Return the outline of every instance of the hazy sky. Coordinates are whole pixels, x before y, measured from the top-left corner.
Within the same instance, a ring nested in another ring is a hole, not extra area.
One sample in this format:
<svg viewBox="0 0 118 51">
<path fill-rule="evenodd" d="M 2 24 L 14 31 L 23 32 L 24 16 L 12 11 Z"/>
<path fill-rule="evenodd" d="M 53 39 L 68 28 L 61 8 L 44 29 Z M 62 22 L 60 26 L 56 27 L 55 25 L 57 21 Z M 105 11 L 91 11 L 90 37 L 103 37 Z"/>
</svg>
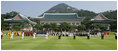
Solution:
<svg viewBox="0 0 118 51">
<path fill-rule="evenodd" d="M 117 8 L 117 2 L 113 1 L 2 1 L 1 4 L 2 2 L 1 6 L 3 7 L 1 7 L 2 11 L 1 13 L 11 12 L 12 11 L 16 11 L 24 15 L 34 17 L 41 15 L 41 14 L 49 9 L 54 6 L 60 3 L 66 3 L 66 4 L 76 8 L 79 9 L 89 10 L 97 13 L 106 11 L 111 10 L 116 10 Z"/>
</svg>

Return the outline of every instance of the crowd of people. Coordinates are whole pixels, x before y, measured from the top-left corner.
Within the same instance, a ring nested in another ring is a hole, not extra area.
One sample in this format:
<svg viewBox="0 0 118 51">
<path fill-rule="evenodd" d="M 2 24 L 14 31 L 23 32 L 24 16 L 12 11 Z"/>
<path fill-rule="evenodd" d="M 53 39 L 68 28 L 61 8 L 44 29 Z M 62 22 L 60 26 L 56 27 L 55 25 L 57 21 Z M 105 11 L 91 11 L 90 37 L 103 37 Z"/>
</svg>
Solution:
<svg viewBox="0 0 118 51">
<path fill-rule="evenodd" d="M 61 36 L 67 36 L 65 37 L 72 36 L 73 36 L 73 39 L 76 39 L 76 36 L 87 36 L 87 40 L 88 38 L 89 40 L 91 35 L 96 35 L 100 34 L 101 38 L 101 39 L 105 39 L 104 38 L 105 35 L 109 35 L 109 32 L 103 32 L 99 33 L 101 32 L 97 33 L 93 33 L 87 32 L 86 33 L 80 32 L 82 33 L 76 32 L 72 33 L 66 32 L 67 33 L 61 32 L 52 32 L 54 33 L 52 33 L 46 32 L 42 34 L 45 34 L 45 37 L 47 40 L 49 35 L 56 36 L 58 36 L 58 39 L 61 39 Z M 24 36 L 33 36 L 33 39 L 35 39 L 35 37 L 37 34 L 37 32 L 33 31 L 35 32 L 26 32 L 22 31 L 21 33 L 17 32 L 17 33 L 12 31 L 9 33 L 7 33 L 7 36 L 10 36 L 10 39 L 13 39 L 13 36 L 22 36 L 22 39 L 24 39 Z M 1 40 L 3 36 L 3 30 L 1 33 Z M 115 39 L 117 39 L 117 33 L 115 33 Z"/>
</svg>

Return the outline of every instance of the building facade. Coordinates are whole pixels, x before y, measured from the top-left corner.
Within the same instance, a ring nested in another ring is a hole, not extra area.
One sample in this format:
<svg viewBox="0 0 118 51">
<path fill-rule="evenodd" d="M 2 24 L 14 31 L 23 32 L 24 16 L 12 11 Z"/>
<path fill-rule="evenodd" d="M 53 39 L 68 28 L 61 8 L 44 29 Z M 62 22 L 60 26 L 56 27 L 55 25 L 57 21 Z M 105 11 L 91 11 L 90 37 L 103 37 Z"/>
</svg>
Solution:
<svg viewBox="0 0 118 51">
<path fill-rule="evenodd" d="M 12 28 L 13 26 L 13 25 L 17 23 L 17 24 L 21 22 L 26 22 L 28 24 L 26 25 L 30 25 L 28 27 L 24 27 L 24 29 L 22 26 L 22 30 L 27 31 L 32 31 L 33 29 L 33 25 L 36 25 L 37 23 L 32 21 L 29 19 L 28 18 L 28 17 L 21 14 L 17 14 L 16 16 L 10 19 L 5 19 L 3 20 L 11 24 L 11 27 L 9 28 L 14 29 Z"/>
<path fill-rule="evenodd" d="M 43 16 L 39 18 L 34 18 L 36 19 L 41 22 L 39 23 L 42 25 L 46 24 L 55 23 L 58 25 L 60 25 L 60 23 L 65 22 L 71 25 L 81 25 L 81 23 L 84 19 L 84 17 L 80 17 L 75 13 L 44 13 L 44 15 Z"/>
<path fill-rule="evenodd" d="M 99 14 L 90 20 L 89 23 L 90 24 L 94 25 L 95 24 L 100 24 L 108 28 L 106 29 L 109 30 L 110 30 L 110 23 L 112 23 L 116 21 L 117 20 L 111 19 L 109 19 L 106 17 L 101 13 Z"/>
</svg>

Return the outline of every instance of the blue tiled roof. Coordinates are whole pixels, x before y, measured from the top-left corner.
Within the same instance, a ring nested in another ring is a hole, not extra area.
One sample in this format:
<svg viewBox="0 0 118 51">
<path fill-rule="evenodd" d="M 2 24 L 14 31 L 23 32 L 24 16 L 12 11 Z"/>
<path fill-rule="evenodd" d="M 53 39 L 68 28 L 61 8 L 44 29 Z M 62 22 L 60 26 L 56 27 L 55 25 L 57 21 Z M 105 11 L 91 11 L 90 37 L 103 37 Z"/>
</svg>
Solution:
<svg viewBox="0 0 118 51">
<path fill-rule="evenodd" d="M 44 13 L 42 20 L 43 19 L 82 19 L 84 17 L 77 17 L 79 16 L 75 13 Z"/>
<path fill-rule="evenodd" d="M 25 21 L 26 23 L 26 21 L 31 24 L 35 24 L 33 25 L 37 24 L 37 23 L 30 20 L 25 16 L 20 14 L 15 15 L 19 17 L 20 16 L 22 18 L 24 18 L 19 20 L 13 19 L 4 19 L 4 21 L 13 22 L 21 22 Z"/>
</svg>

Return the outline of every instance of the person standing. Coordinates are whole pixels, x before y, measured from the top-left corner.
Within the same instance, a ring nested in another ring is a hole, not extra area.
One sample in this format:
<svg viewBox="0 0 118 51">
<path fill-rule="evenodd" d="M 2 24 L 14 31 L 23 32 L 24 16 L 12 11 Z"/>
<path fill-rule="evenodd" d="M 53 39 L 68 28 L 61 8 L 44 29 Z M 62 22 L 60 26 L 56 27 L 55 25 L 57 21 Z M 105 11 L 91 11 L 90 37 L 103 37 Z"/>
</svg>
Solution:
<svg viewBox="0 0 118 51">
<path fill-rule="evenodd" d="M 46 34 L 46 39 L 48 39 L 48 31 Z M 54 36 L 55 36 L 55 35 L 54 34 Z"/>
<path fill-rule="evenodd" d="M 63 37 L 65 33 L 63 31 L 62 33 Z"/>
<path fill-rule="evenodd" d="M 10 38 L 13 39 L 13 31 L 12 29 L 11 36 Z"/>
<path fill-rule="evenodd" d="M 102 31 L 101 35 L 101 39 L 104 39 L 104 33 Z"/>
<path fill-rule="evenodd" d="M 73 39 L 76 39 L 76 37 L 74 33 L 73 34 Z"/>
<path fill-rule="evenodd" d="M 90 39 L 90 33 L 88 31 L 87 35 L 87 39 Z"/>
<path fill-rule="evenodd" d="M 17 36 L 19 36 L 19 33 L 17 31 Z"/>
<path fill-rule="evenodd" d="M 68 37 L 69 33 L 68 31 L 66 34 L 66 37 Z"/>
<path fill-rule="evenodd" d="M 61 39 L 61 34 L 59 32 L 58 39 Z"/>
<path fill-rule="evenodd" d="M 34 31 L 33 35 L 33 39 L 35 39 L 36 32 Z"/>
<path fill-rule="evenodd" d="M 107 34 L 109 37 L 109 32 Z"/>
<path fill-rule="evenodd" d="M 22 33 L 22 39 L 24 39 L 24 30 Z"/>
</svg>

